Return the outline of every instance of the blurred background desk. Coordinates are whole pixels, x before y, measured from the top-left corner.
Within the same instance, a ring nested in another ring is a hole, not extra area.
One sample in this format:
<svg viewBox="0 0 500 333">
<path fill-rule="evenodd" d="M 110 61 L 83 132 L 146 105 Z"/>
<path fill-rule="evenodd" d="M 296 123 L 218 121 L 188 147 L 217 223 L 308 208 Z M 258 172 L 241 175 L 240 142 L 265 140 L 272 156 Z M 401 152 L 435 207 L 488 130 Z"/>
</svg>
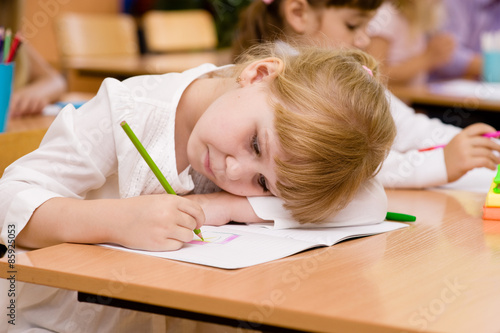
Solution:
<svg viewBox="0 0 500 333">
<path fill-rule="evenodd" d="M 500 125 L 500 94 L 493 92 L 487 97 L 488 86 L 479 82 L 475 83 L 477 92 L 472 91 L 466 94 L 452 93 L 441 92 L 438 85 L 416 86 L 408 86 L 404 87 L 398 86 L 391 86 L 390 91 L 400 99 L 420 112 L 425 113 L 431 117 L 435 117 L 440 119 L 445 122 L 461 127 L 465 127 L 475 122 L 485 122 L 499 129 Z"/>
<path fill-rule="evenodd" d="M 220 66 L 232 63 L 230 50 L 220 50 L 197 52 L 188 52 L 161 54 L 134 55 L 126 56 L 75 57 L 66 60 L 65 65 L 67 70 L 69 83 L 72 90 L 81 91 L 97 91 L 100 84 L 106 77 L 113 77 L 122 80 L 132 76 L 150 74 L 163 74 L 171 72 L 181 72 L 205 63 L 211 63 Z"/>
<path fill-rule="evenodd" d="M 485 194 L 453 190 L 388 190 L 389 210 L 416 215 L 418 220 L 407 228 L 388 233 L 346 241 L 331 247 L 315 249 L 268 263 L 236 270 L 226 270 L 119 251 L 93 245 L 63 244 L 16 255 L 16 280 L 68 289 L 101 296 L 81 295 L 81 301 L 95 301 L 99 299 L 108 305 L 134 307 L 138 309 L 230 324 L 242 328 L 267 329 L 264 325 L 297 330 L 311 332 L 441 332 L 457 333 L 482 332 L 500 332 L 498 312 L 500 304 L 500 222 L 481 220 L 481 209 L 485 199 Z M 4 257 L 0 262 L 0 277 L 8 277 L 8 265 Z"/>
<path fill-rule="evenodd" d="M 477 97 L 461 96 L 453 96 L 434 92 L 427 86 L 421 86 L 417 87 L 390 87 L 391 92 L 399 98 L 407 103 L 412 105 L 433 106 L 439 106 L 447 108 L 459 106 L 465 108 L 496 112 L 500 112 L 500 100 L 488 100 Z"/>
</svg>

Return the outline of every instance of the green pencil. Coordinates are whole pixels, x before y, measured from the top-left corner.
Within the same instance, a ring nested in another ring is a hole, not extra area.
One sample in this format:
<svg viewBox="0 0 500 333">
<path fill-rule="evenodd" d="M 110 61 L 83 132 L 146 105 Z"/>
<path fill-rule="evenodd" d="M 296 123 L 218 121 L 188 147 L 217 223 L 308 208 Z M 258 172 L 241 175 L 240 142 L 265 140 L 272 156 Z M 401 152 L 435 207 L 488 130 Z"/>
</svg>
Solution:
<svg viewBox="0 0 500 333">
<path fill-rule="evenodd" d="M 386 220 L 400 221 L 405 222 L 412 222 L 416 221 L 416 217 L 412 215 L 405 214 L 392 212 L 387 212 L 386 216 Z"/>
<path fill-rule="evenodd" d="M 126 122 L 127 121 L 122 121 L 120 124 L 123 129 L 134 145 L 140 154 L 146 162 L 154 174 L 157 178 L 168 194 L 176 195 L 175 192 L 159 169 L 135 134 L 130 127 Z M 194 229 L 194 233 L 202 240 L 204 240 L 200 229 Z"/>
<path fill-rule="evenodd" d="M 12 35 L 11 29 L 7 29 L 5 35 L 4 43 L 3 48 L 3 58 L 0 62 L 4 62 L 5 63 L 8 57 L 9 56 L 11 43 Z"/>
</svg>

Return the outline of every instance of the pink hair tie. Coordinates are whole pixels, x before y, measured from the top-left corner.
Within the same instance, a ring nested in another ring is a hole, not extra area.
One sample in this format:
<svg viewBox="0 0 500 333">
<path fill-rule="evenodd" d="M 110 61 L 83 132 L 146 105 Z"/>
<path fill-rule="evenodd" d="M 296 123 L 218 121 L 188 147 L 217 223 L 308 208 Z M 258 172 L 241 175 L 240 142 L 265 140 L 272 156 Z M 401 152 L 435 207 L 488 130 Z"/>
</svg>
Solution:
<svg viewBox="0 0 500 333">
<path fill-rule="evenodd" d="M 266 5 L 270 5 L 274 0 L 262 0 L 262 2 L 266 4 Z"/>
<path fill-rule="evenodd" d="M 362 66 L 370 75 L 371 76 L 373 77 L 373 73 L 372 70 L 367 67 L 368 66 L 363 65 Z"/>
</svg>

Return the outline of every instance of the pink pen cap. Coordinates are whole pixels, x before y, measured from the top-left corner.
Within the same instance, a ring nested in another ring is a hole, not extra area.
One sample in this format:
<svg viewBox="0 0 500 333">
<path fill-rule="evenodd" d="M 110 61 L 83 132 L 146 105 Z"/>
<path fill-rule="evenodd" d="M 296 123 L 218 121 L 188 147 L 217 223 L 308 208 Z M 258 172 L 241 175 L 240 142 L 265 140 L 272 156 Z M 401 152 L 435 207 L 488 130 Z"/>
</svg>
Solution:
<svg viewBox="0 0 500 333">
<path fill-rule="evenodd" d="M 484 137 L 491 138 L 496 138 L 500 137 L 500 131 L 495 131 L 497 132 L 491 132 L 483 134 Z"/>
<path fill-rule="evenodd" d="M 443 145 L 439 145 L 426 148 L 418 149 L 418 152 L 421 152 L 428 151 L 436 149 L 443 148 L 447 145 L 445 144 L 441 144 Z"/>
</svg>

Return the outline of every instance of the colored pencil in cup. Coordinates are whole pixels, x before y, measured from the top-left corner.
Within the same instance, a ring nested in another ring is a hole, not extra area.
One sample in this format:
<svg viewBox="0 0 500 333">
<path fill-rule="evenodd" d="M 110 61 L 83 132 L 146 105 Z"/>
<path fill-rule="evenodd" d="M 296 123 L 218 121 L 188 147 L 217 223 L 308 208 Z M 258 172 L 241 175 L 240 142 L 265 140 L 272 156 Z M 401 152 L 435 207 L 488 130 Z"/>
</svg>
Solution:
<svg viewBox="0 0 500 333">
<path fill-rule="evenodd" d="M 3 56 L 2 61 L 5 63 L 9 54 L 10 50 L 12 34 L 11 29 L 7 29 L 5 33 L 4 43 L 3 48 Z"/>
<path fill-rule="evenodd" d="M 5 29 L 4 27 L 0 27 L 0 62 L 3 62 L 3 49 L 4 41 Z"/>
<path fill-rule="evenodd" d="M 418 152 L 421 152 L 428 151 L 436 149 L 443 148 L 447 145 L 445 144 L 440 144 L 442 145 L 438 145 L 430 147 L 419 149 Z M 497 132 L 489 132 L 482 135 L 483 137 L 492 138 L 496 138 L 500 137 L 500 131 L 495 131 Z"/>
<path fill-rule="evenodd" d="M 135 134 L 125 120 L 120 123 L 120 124 L 123 129 L 134 145 L 140 154 L 146 162 L 152 171 L 168 194 L 176 195 L 175 192 L 159 169 Z M 194 229 L 194 232 L 203 242 L 204 240 L 200 229 Z"/>
<path fill-rule="evenodd" d="M 8 56 L 6 60 L 6 63 L 9 63 L 13 61 L 17 52 L 18 49 L 22 42 L 22 38 L 20 34 L 21 33 L 16 33 L 14 39 L 10 48 Z"/>
</svg>

